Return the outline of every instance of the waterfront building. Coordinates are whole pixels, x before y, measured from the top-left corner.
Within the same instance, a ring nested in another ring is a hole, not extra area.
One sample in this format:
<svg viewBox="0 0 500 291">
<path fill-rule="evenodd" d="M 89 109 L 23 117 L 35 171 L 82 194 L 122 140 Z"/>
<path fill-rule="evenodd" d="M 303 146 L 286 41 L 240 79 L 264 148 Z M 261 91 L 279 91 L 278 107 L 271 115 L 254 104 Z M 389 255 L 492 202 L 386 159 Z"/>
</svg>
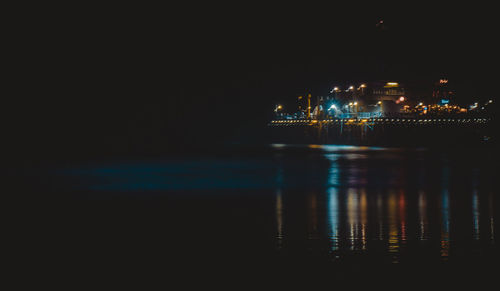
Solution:
<svg viewBox="0 0 500 291">
<path fill-rule="evenodd" d="M 449 84 L 449 80 L 444 78 L 443 78 L 438 81 L 434 83 L 432 95 L 432 103 L 435 104 L 443 105 L 448 104 L 453 100 L 454 92 L 451 88 Z"/>
</svg>

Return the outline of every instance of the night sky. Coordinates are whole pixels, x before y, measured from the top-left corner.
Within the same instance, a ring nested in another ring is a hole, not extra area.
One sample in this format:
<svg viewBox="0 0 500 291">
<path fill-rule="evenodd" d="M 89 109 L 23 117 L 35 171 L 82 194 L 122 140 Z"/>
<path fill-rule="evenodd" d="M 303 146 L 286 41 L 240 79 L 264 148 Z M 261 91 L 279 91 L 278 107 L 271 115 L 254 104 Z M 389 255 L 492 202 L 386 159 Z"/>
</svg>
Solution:
<svg viewBox="0 0 500 291">
<path fill-rule="evenodd" d="M 364 4 L 342 5 L 334 2 L 326 6 L 234 2 L 230 4 L 192 3 L 174 6 L 86 6 L 22 7 L 8 27 L 15 36 L 15 65 L 10 74 L 16 89 L 3 108 L 7 115 L 16 146 L 30 156 L 65 156 L 122 153 L 160 153 L 176 149 L 220 142 L 244 141 L 258 135 L 259 130 L 271 118 L 273 104 L 286 103 L 303 94 L 324 95 L 335 85 L 347 85 L 353 81 L 388 79 L 411 84 L 425 91 L 421 84 L 429 85 L 436 79 L 447 77 L 456 89 L 459 100 L 468 101 L 469 97 L 489 99 L 497 92 L 498 47 L 496 14 L 491 6 L 439 6 L 414 2 L 410 5 Z M 380 20 L 384 20 L 384 28 L 375 27 Z"/>
</svg>

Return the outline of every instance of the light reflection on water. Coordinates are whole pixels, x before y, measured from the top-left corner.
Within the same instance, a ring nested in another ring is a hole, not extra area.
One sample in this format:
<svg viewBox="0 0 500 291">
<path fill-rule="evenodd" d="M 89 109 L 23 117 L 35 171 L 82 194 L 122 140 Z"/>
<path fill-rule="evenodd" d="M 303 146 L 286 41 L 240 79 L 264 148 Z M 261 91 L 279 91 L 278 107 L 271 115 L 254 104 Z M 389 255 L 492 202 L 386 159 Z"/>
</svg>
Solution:
<svg viewBox="0 0 500 291">
<path fill-rule="evenodd" d="M 434 199 L 433 203 L 440 209 L 440 213 L 432 213 L 429 221 L 429 212 L 435 209 L 428 209 L 427 195 L 423 192 L 418 193 L 413 202 L 407 203 L 408 194 L 403 191 L 397 192 L 393 191 L 386 194 L 371 193 L 364 189 L 349 188 L 343 191 L 331 186 L 327 191 L 326 195 L 325 216 L 322 217 L 319 193 L 310 192 L 307 196 L 309 201 L 302 207 L 307 207 L 308 220 L 307 240 L 319 240 L 325 235 L 328 244 L 329 253 L 337 256 L 341 253 L 370 251 L 372 247 L 375 252 L 386 252 L 394 263 L 398 263 L 402 249 L 406 248 L 409 240 L 416 242 L 434 241 L 439 240 L 439 254 L 444 261 L 448 259 L 455 238 L 451 235 L 452 222 L 450 206 L 450 195 L 447 191 L 443 191 L 439 200 Z M 487 224 L 489 229 L 487 236 L 481 235 L 479 231 L 481 222 L 479 218 L 478 195 L 475 191 L 469 214 L 473 220 L 472 228 L 464 229 L 467 223 L 454 225 L 457 230 L 457 238 L 462 239 L 465 234 L 470 233 L 473 240 L 489 239 L 493 245 L 495 237 L 494 229 L 495 218 L 490 210 Z M 284 193 L 278 190 L 276 198 L 276 213 L 277 237 L 279 248 L 285 248 L 288 243 L 294 244 L 288 241 L 283 219 L 287 215 L 283 200 Z M 415 211 L 409 211 L 416 219 L 408 218 L 408 207 L 415 207 Z M 326 228 L 322 230 L 318 227 L 323 224 L 319 219 L 325 219 Z M 375 241 L 384 241 L 384 251 Z M 440 225 L 439 231 L 435 231 L 433 223 Z M 309 246 L 319 245 L 315 243 Z"/>
<path fill-rule="evenodd" d="M 349 152 L 352 148 L 325 147 L 324 158 L 330 162 L 325 181 L 326 187 L 322 190 L 309 191 L 307 205 L 289 205 L 288 207 L 306 207 L 308 214 L 308 240 L 317 240 L 323 237 L 328 245 L 329 254 L 337 258 L 353 253 L 361 254 L 368 253 L 386 254 L 393 263 L 398 263 L 410 252 L 418 253 L 425 250 L 432 257 L 432 250 L 437 250 L 435 256 L 446 262 L 452 257 L 455 244 L 464 244 L 467 240 L 488 241 L 493 245 L 495 238 L 494 195 L 492 191 L 481 192 L 484 188 L 479 187 L 477 169 L 474 176 L 468 168 L 451 169 L 446 160 L 410 161 L 415 168 L 413 176 L 408 176 L 411 169 L 403 169 L 401 164 L 386 166 L 386 159 L 374 160 L 369 148 L 355 148 L 355 153 Z M 293 245 L 294 241 L 287 241 L 287 232 L 283 233 L 284 228 L 294 233 L 293 226 L 283 228 L 282 221 L 288 214 L 279 207 L 279 222 L 281 246 L 286 249 L 287 244 Z M 281 192 L 277 196 L 280 205 L 290 196 L 301 195 L 292 190 Z M 480 201 L 487 194 L 488 208 L 482 207 Z M 321 219 L 325 220 L 325 230 L 317 229 L 322 224 Z M 441 170 L 428 173 L 430 166 Z M 482 212 L 486 210 L 488 219 L 482 219 Z M 462 217 L 470 217 L 471 225 Z M 392 158 L 395 152 L 388 150 Z M 374 182 L 374 176 L 382 180 Z M 321 146 L 314 146 L 315 150 Z M 489 229 L 483 233 L 484 228 Z"/>
<path fill-rule="evenodd" d="M 267 222 L 255 227 L 261 229 L 270 228 L 278 252 L 293 252 L 300 250 L 323 254 L 334 259 L 341 259 L 353 255 L 376 255 L 396 264 L 405 261 L 412 254 L 421 254 L 446 261 L 468 248 L 484 248 L 484 243 L 495 247 L 496 195 L 490 186 L 491 182 L 479 163 L 456 163 L 444 153 L 435 154 L 421 150 L 413 150 L 344 146 L 301 146 L 273 145 L 273 152 L 254 158 L 219 158 L 127 163 L 76 167 L 58 172 L 65 179 L 74 179 L 78 188 L 99 193 L 112 191 L 117 193 L 128 192 L 143 194 L 148 191 L 155 191 L 167 195 L 187 195 L 212 190 L 235 196 L 243 192 L 251 193 L 244 198 L 264 201 L 262 205 L 268 205 L 272 215 L 261 214 L 262 209 L 247 208 L 247 212 L 260 216 L 266 216 Z"/>
<path fill-rule="evenodd" d="M 338 192 L 336 188 L 333 187 L 329 189 L 328 198 L 328 208 L 327 212 L 328 214 L 329 230 L 330 230 L 328 235 L 330 239 L 331 251 L 333 252 L 339 249 L 339 214 L 340 216 L 339 207 L 339 201 Z"/>
</svg>

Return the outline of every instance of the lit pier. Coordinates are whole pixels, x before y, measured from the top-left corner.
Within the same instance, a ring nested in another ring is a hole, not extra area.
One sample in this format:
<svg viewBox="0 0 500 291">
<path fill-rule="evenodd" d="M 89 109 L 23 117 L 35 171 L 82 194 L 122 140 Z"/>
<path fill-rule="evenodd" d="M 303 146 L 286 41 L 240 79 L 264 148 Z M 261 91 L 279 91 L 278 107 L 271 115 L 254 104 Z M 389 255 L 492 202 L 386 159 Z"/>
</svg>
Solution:
<svg viewBox="0 0 500 291">
<path fill-rule="evenodd" d="M 361 145 L 400 145 L 453 144 L 466 144 L 482 142 L 490 140 L 492 133 L 491 118 L 484 117 L 452 118 L 434 117 L 436 118 L 381 117 L 379 118 L 357 118 L 313 119 L 277 119 L 269 122 L 268 127 L 271 131 L 270 137 L 273 142 L 290 143 L 337 143 Z"/>
<path fill-rule="evenodd" d="M 287 120 L 273 120 L 267 125 L 272 126 L 301 126 L 305 125 L 309 126 L 330 125 L 334 126 L 337 125 L 358 125 L 362 126 L 383 125 L 413 125 L 418 126 L 441 125 L 460 125 L 485 124 L 489 122 L 491 118 L 428 118 L 424 119 L 410 118 L 374 118 L 366 119 L 347 118 L 343 119 L 310 120 L 307 119 Z"/>
</svg>

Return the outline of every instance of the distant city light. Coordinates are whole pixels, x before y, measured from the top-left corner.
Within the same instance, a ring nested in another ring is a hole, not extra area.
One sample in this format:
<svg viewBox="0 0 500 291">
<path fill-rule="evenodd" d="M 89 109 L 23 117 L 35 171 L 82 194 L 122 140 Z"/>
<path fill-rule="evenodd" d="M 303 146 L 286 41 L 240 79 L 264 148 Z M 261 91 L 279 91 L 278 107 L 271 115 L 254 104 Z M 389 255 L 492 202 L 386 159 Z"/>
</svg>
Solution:
<svg viewBox="0 0 500 291">
<path fill-rule="evenodd" d="M 426 103 L 418 102 L 414 99 L 407 100 L 405 96 L 400 96 L 406 94 L 404 88 L 399 88 L 401 85 L 397 82 L 370 83 L 371 88 L 365 95 L 363 88 L 367 88 L 367 84 L 354 82 L 358 87 L 351 85 L 344 87 L 335 86 L 330 88 L 330 94 L 325 97 L 318 97 L 318 107 L 311 106 L 311 94 L 307 94 L 307 103 L 306 107 L 300 100 L 304 100 L 306 95 L 295 97 L 299 99 L 298 105 L 298 112 L 285 113 L 283 104 L 275 104 L 274 113 L 278 121 L 274 121 L 278 126 L 280 122 L 288 123 L 299 122 L 307 122 L 311 124 L 315 119 L 323 123 L 333 123 L 344 120 L 344 122 L 354 118 L 359 122 L 366 118 L 371 122 L 376 120 L 374 117 L 394 116 L 398 117 L 398 114 L 406 114 L 426 116 L 432 115 L 437 116 L 444 114 L 453 114 L 464 113 L 472 110 L 470 113 L 487 109 L 489 104 L 493 103 L 493 99 L 479 99 L 483 101 L 473 102 L 465 108 L 453 104 L 451 97 L 454 92 L 447 92 L 435 91 L 432 96 L 435 101 Z M 447 79 L 439 79 L 437 84 L 434 80 L 434 85 L 445 84 L 449 83 Z M 337 97 L 342 97 L 343 100 L 350 98 L 352 102 L 338 103 Z M 412 121 L 404 118 L 402 119 L 389 119 L 392 121 Z M 417 121 L 422 122 L 427 121 L 439 121 L 432 119 L 426 120 L 422 119 Z M 467 120 L 450 120 L 447 121 L 470 122 Z M 389 106 L 389 103 L 399 104 L 399 106 Z M 394 99 L 384 100 L 392 95 Z M 326 115 L 318 114 L 324 110 Z M 375 104 L 368 101 L 375 99 Z M 361 103 L 353 99 L 359 99 Z M 315 108 L 314 113 L 310 110 Z"/>
<path fill-rule="evenodd" d="M 440 103 L 446 105 L 450 102 L 449 100 L 445 99 L 441 99 Z"/>
</svg>

